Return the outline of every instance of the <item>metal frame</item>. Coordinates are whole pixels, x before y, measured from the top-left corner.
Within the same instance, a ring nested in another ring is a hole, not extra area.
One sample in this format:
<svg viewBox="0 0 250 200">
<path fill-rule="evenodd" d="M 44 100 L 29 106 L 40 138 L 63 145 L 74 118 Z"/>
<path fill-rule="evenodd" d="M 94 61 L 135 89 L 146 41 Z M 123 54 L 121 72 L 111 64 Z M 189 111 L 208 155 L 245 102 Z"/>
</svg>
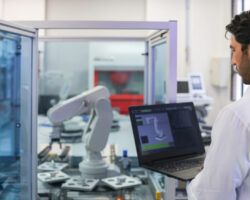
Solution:
<svg viewBox="0 0 250 200">
<path fill-rule="evenodd" d="M 169 82 L 165 85 L 169 92 L 169 102 L 176 102 L 176 91 L 177 83 L 176 79 L 177 59 L 177 21 L 157 22 L 153 21 L 149 22 L 135 21 L 16 21 L 17 23 L 32 27 L 38 29 L 111 29 L 115 29 L 130 30 L 128 29 L 137 30 L 167 30 L 169 35 L 170 55 L 169 71 L 167 79 Z M 155 80 L 150 76 L 149 77 L 150 71 L 152 75 L 150 63 L 147 59 L 146 61 L 145 78 L 145 98 L 144 103 L 150 103 L 152 96 L 152 84 Z M 53 41 L 72 40 L 72 38 L 75 38 L 74 41 L 79 41 L 85 39 L 93 39 L 92 37 L 56 37 L 41 37 L 41 40 L 46 41 Z M 166 177 L 165 181 L 171 185 L 171 187 L 165 186 L 167 189 L 164 199 L 171 199 L 175 193 L 175 183 Z M 115 40 L 121 39 L 126 40 L 141 40 L 144 38 L 135 38 L 131 37 L 125 38 L 123 37 L 119 38 L 115 37 Z M 106 38 L 94 37 L 94 39 L 104 39 L 107 40 L 112 38 Z M 146 47 L 149 53 L 151 53 L 151 49 L 148 47 Z"/>
<path fill-rule="evenodd" d="M 171 56 L 169 73 L 171 76 L 167 79 L 172 83 L 176 83 L 177 53 L 177 21 L 168 21 L 162 22 L 152 21 L 148 22 L 142 21 L 55 21 L 15 21 L 21 24 L 38 29 L 92 29 L 110 29 L 114 30 L 118 29 L 125 30 L 166 30 L 169 32 L 170 44 L 170 58 Z M 44 41 L 70 41 L 90 40 L 90 39 L 99 40 L 105 39 L 106 40 L 143 40 L 143 37 L 135 37 L 137 38 L 129 37 L 125 38 L 123 37 L 119 38 L 115 37 L 116 38 L 84 37 L 45 37 L 38 38 Z M 152 93 L 149 85 L 155 82 L 148 76 L 147 71 L 151 69 L 146 67 L 145 74 L 145 83 L 146 81 L 145 90 L 145 98 L 144 103 L 148 103 L 152 102 Z M 166 82 L 166 87 L 169 92 L 169 102 L 176 102 L 176 84 L 167 84 Z M 146 66 L 150 66 L 150 62 L 146 61 Z M 151 53 L 150 48 L 147 52 Z"/>
<path fill-rule="evenodd" d="M 102 40 L 109 41 L 145 41 L 145 38 L 143 37 L 132 37 L 134 38 L 126 37 L 118 38 L 120 37 L 72 37 L 74 36 L 66 37 L 57 37 L 53 36 L 53 37 L 42 36 L 38 38 L 40 41 L 49 42 L 74 42 L 91 41 L 104 41 Z"/>
<path fill-rule="evenodd" d="M 20 35 L 24 35 L 27 36 L 32 37 L 36 34 L 36 30 L 31 28 L 29 28 L 22 26 L 0 20 L 0 29 L 7 32 L 12 32 Z"/>
<path fill-rule="evenodd" d="M 38 66 L 38 33 L 37 31 L 33 40 L 33 56 L 32 67 L 33 65 L 32 72 L 32 116 L 33 114 L 32 121 L 32 148 L 33 152 L 32 161 L 32 170 L 31 175 L 32 183 L 32 199 L 36 199 L 37 193 L 37 126 L 38 106 L 38 75 L 38 67 L 37 68 L 33 66 Z M 35 181 L 35 185 L 34 183 Z"/>
<path fill-rule="evenodd" d="M 164 22 L 160 22 L 152 21 L 148 22 L 142 21 L 52 21 L 54 20 L 48 21 L 42 21 L 36 20 L 38 21 L 14 21 L 17 23 L 21 24 L 38 29 L 114 29 L 124 29 L 129 30 L 127 29 L 138 30 L 169 30 L 173 28 L 172 26 L 173 22 L 174 21 Z"/>
<path fill-rule="evenodd" d="M 165 87 L 168 92 L 168 98 L 166 99 L 166 103 L 169 102 L 176 102 L 177 80 L 177 22 L 175 21 L 169 21 L 170 28 L 167 33 L 163 31 L 158 32 L 154 37 L 154 35 L 150 36 L 149 41 L 149 47 L 148 52 L 154 57 L 153 53 L 154 55 L 153 47 L 157 45 L 162 43 L 167 42 L 169 43 L 170 55 L 168 56 L 172 59 L 169 60 L 169 70 L 167 74 L 168 75 L 167 80 Z M 154 87 L 155 82 L 154 69 L 153 61 L 149 59 L 149 65 L 153 66 L 152 67 L 152 68 L 147 69 L 148 74 L 147 75 L 148 80 L 147 91 L 147 102 L 145 103 L 151 104 L 153 103 Z M 157 37 L 162 34 L 169 34 L 168 35 L 161 37 Z"/>
<path fill-rule="evenodd" d="M 37 57 L 38 53 L 37 44 L 37 31 L 34 29 L 28 28 L 18 25 L 3 21 L 0 20 L 0 30 L 15 34 L 32 38 L 32 67 L 32 71 L 31 94 L 31 103 L 32 101 L 31 110 L 31 121 L 30 134 L 31 132 L 30 138 L 30 142 L 29 140 L 30 147 L 29 147 L 31 155 L 30 162 L 28 166 L 29 168 L 30 169 L 26 171 L 31 171 L 31 173 L 27 175 L 26 179 L 27 179 L 30 186 L 28 186 L 30 189 L 30 200 L 35 199 L 36 199 L 36 184 L 33 182 L 37 183 L 37 175 L 36 171 L 37 165 L 36 166 L 37 160 L 37 76 L 38 78 L 37 71 Z M 21 192 L 20 195 L 22 195 Z"/>
<path fill-rule="evenodd" d="M 241 77 L 238 73 L 234 71 L 232 66 L 231 65 L 230 86 L 230 99 L 231 101 L 235 101 L 241 98 L 243 94 L 243 82 Z M 244 11 L 244 0 L 231 0 L 231 5 L 232 5 L 231 9 L 231 13 L 232 17 L 240 12 Z"/>
</svg>

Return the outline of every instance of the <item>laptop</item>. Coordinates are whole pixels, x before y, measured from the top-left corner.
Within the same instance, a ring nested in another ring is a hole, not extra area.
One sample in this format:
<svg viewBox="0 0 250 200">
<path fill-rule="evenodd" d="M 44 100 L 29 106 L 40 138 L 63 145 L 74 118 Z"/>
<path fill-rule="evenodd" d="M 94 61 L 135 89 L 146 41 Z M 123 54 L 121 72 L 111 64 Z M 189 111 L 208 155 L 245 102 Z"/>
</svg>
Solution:
<svg viewBox="0 0 250 200">
<path fill-rule="evenodd" d="M 152 105 L 135 106 L 129 107 L 129 113 L 131 121 L 139 163 L 140 166 L 166 175 L 178 179 L 186 181 L 194 178 L 202 168 L 204 160 L 204 155 L 205 151 L 194 106 L 192 102 L 186 102 L 184 103 L 176 103 Z"/>
</svg>

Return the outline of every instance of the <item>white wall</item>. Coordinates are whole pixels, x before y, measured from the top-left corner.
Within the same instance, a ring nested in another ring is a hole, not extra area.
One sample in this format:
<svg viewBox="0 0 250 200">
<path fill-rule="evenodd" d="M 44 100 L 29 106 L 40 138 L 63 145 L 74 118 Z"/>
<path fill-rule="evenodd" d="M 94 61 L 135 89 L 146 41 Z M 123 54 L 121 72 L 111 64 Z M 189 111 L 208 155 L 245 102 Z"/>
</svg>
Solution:
<svg viewBox="0 0 250 200">
<path fill-rule="evenodd" d="M 51 0 L 47 1 L 46 20 L 83 20 L 106 21 L 144 21 L 145 17 L 145 0 L 107 0 L 106 1 L 100 0 Z M 114 31 L 104 30 L 83 30 L 85 31 L 77 30 L 72 31 L 68 30 L 67 32 L 59 30 L 51 30 L 47 31 L 47 35 L 53 36 L 54 35 L 68 35 L 72 36 L 79 35 L 89 37 L 93 36 L 105 37 L 111 35 L 115 37 L 122 36 L 129 36 L 133 35 L 137 37 L 146 36 L 145 31 L 134 31 L 118 30 Z"/>
<path fill-rule="evenodd" d="M 0 19 L 3 19 L 3 11 L 4 13 L 3 4 L 3 0 L 0 0 Z"/>
<path fill-rule="evenodd" d="M 1 14 L 0 15 L 1 19 L 8 20 L 44 20 L 45 18 L 45 0 L 1 0 L 0 3 L 0 11 L 2 11 Z M 2 6 L 2 10 L 1 9 Z"/>
<path fill-rule="evenodd" d="M 190 63 L 190 72 L 201 72 L 204 76 L 205 83 L 207 92 L 210 96 L 214 98 L 213 109 L 210 111 L 208 121 L 212 124 L 218 112 L 218 111 L 228 103 L 229 103 L 230 93 L 229 81 L 230 62 L 228 62 L 228 71 L 224 71 L 222 75 L 228 74 L 228 88 L 220 88 L 212 86 L 211 83 L 210 71 L 212 62 L 214 58 L 228 58 L 230 61 L 230 55 L 229 42 L 225 38 L 225 26 L 230 22 L 231 16 L 231 8 L 230 1 L 226 0 L 212 0 L 208 1 L 204 0 L 191 0 L 190 39 L 191 46 Z"/>
<path fill-rule="evenodd" d="M 186 54 L 185 53 L 185 22 L 186 22 L 185 17 L 185 0 L 147 0 L 146 3 L 146 20 L 149 21 L 162 21 L 177 20 L 177 33 L 178 31 L 177 49 L 178 53 L 177 56 L 178 76 L 185 76 L 185 70 L 186 66 L 185 59 Z"/>
<path fill-rule="evenodd" d="M 14 21 L 23 20 L 43 20 L 45 19 L 46 1 L 47 0 L 0 0 L 0 20 Z M 44 35 L 44 31 L 42 30 L 43 31 L 39 31 L 39 35 Z"/>
<path fill-rule="evenodd" d="M 125 0 L 127 1 L 121 0 L 86 0 L 47 0 L 47 11 L 46 18 L 49 20 L 106 20 L 135 21 L 139 21 L 144 20 L 145 16 L 145 5 L 144 0 Z"/>
</svg>

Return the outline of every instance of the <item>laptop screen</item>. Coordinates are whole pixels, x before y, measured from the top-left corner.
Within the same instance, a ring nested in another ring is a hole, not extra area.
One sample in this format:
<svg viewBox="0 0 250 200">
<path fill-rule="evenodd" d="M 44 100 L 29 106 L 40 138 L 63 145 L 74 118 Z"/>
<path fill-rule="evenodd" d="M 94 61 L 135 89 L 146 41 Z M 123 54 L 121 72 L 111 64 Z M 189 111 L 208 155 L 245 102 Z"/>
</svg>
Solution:
<svg viewBox="0 0 250 200">
<path fill-rule="evenodd" d="M 133 131 L 134 134 L 139 161 L 149 161 L 152 157 L 152 159 L 161 158 L 169 158 L 177 156 L 187 155 L 192 154 L 199 154 L 204 152 L 204 149 L 202 141 L 198 123 L 195 112 L 193 103 L 174 103 L 170 104 L 164 104 L 154 105 L 138 106 L 130 107 L 129 109 Z"/>
</svg>

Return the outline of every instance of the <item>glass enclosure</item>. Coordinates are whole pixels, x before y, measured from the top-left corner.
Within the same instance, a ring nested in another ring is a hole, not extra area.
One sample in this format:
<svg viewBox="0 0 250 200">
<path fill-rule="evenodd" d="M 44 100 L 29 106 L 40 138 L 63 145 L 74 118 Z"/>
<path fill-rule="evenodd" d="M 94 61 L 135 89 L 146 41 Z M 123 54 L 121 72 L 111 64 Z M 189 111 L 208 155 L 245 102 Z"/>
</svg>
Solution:
<svg viewBox="0 0 250 200">
<path fill-rule="evenodd" d="M 176 68 L 172 66 L 176 66 L 176 39 L 174 36 L 176 26 L 175 28 L 173 25 L 173 31 L 171 32 L 164 31 L 160 31 L 152 35 L 148 39 L 148 48 L 149 52 L 148 61 L 149 65 L 147 71 L 148 80 L 147 83 L 147 103 L 152 104 L 158 104 L 172 102 L 176 102 L 176 93 L 177 89 L 176 78 Z"/>
<path fill-rule="evenodd" d="M 167 50 L 167 44 L 165 43 L 166 42 L 155 45 L 153 48 L 153 55 L 154 61 L 153 59 L 154 64 L 153 65 L 155 70 L 153 71 L 155 72 L 154 75 L 155 84 L 153 89 L 154 93 L 153 98 L 154 96 L 153 102 L 157 103 L 155 104 L 165 103 L 166 101 L 166 82 L 168 65 Z"/>
<path fill-rule="evenodd" d="M 39 114 L 46 115 L 49 108 L 56 104 L 60 100 L 77 95 L 97 85 L 103 85 L 107 87 L 111 94 L 110 100 L 113 108 L 117 110 L 120 114 L 128 114 L 128 106 L 133 105 L 142 105 L 144 101 L 143 95 L 144 89 L 144 71 L 146 58 L 142 55 L 146 50 L 144 41 L 129 41 L 111 40 L 112 41 L 99 40 L 101 41 L 81 39 L 74 41 L 74 39 L 68 39 L 66 40 L 58 40 L 40 41 L 39 46 L 39 67 L 40 71 L 39 86 Z"/>
<path fill-rule="evenodd" d="M 22 34 L 14 29 L 7 29 L 3 26 L 0 25 L 0 199 L 16 200 L 17 199 L 32 199 L 32 184 L 31 186 L 32 174 L 31 172 L 33 159 L 31 154 L 32 150 L 32 133 L 37 134 L 31 130 L 35 130 L 32 125 L 32 116 L 37 113 L 33 110 L 32 85 L 31 86 L 32 81 L 33 51 L 34 39 L 31 35 L 35 36 L 35 32 L 32 34 L 29 32 L 28 36 Z"/>
<path fill-rule="evenodd" d="M 39 114 L 46 114 L 48 109 L 54 105 L 60 100 L 63 100 L 68 98 L 79 94 L 84 91 L 88 89 L 88 79 L 89 75 L 88 70 L 88 49 L 89 43 L 82 41 L 83 42 L 61 41 L 53 41 L 47 42 L 40 42 L 39 45 L 39 106 Z"/>
<path fill-rule="evenodd" d="M 154 103 L 148 99 L 157 96 L 157 102 L 167 102 L 168 98 L 175 99 L 176 85 L 176 22 L 146 22 L 88 22 L 80 21 L 76 23 L 73 21 L 56 23 L 48 22 L 40 23 L 26 22 L 30 25 L 39 29 L 46 29 L 46 36 L 39 39 L 39 64 L 40 74 L 39 107 L 38 126 L 38 166 L 37 196 L 50 199 L 64 199 L 71 198 L 72 193 L 76 198 L 89 199 L 111 197 L 108 187 L 102 191 L 102 186 L 98 184 L 91 192 L 81 191 L 74 192 L 75 188 L 68 188 L 67 184 L 72 180 L 80 180 L 75 186 L 84 184 L 79 169 L 79 165 L 86 157 L 85 130 L 89 121 L 93 120 L 88 113 L 75 113 L 79 115 L 63 122 L 57 127 L 47 116 L 48 109 L 60 101 L 90 89 L 97 85 L 105 85 L 111 93 L 110 99 L 113 107 L 113 119 L 109 136 L 105 147 L 102 151 L 102 155 L 109 166 L 114 164 L 123 174 L 125 167 L 120 163 L 124 156 L 129 157 L 132 168 L 138 168 L 138 164 L 134 140 L 130 121 L 128 115 L 128 106 Z M 150 183 L 145 186 L 138 187 L 140 193 L 138 196 L 134 190 L 128 195 L 137 197 L 132 199 L 154 199 L 144 191 L 152 192 L 148 190 Z M 155 191 L 165 192 L 162 175 L 156 182 Z M 128 189 L 111 191 L 112 198 L 122 196 Z M 68 32 L 76 32 L 80 31 L 90 33 L 87 38 L 83 35 L 67 35 Z M 153 42 L 149 43 L 148 39 L 154 31 L 160 34 L 159 39 L 152 38 Z M 119 34 L 108 35 L 101 32 L 107 29 L 110 31 L 115 29 Z M 129 30 L 133 35 L 125 36 L 120 32 Z M 153 50 L 157 57 L 150 58 Z M 96 179 L 96 171 L 90 176 Z M 163 197 L 168 200 L 170 192 Z M 173 40 L 167 43 L 171 35 Z M 138 35 L 142 31 L 147 34 Z M 148 88 L 156 93 L 148 92 Z M 60 180 L 63 184 L 55 184 Z M 62 33 L 57 35 L 59 28 Z M 174 194 L 175 187 L 171 190 Z M 151 77 L 151 73 L 156 76 Z"/>
</svg>

